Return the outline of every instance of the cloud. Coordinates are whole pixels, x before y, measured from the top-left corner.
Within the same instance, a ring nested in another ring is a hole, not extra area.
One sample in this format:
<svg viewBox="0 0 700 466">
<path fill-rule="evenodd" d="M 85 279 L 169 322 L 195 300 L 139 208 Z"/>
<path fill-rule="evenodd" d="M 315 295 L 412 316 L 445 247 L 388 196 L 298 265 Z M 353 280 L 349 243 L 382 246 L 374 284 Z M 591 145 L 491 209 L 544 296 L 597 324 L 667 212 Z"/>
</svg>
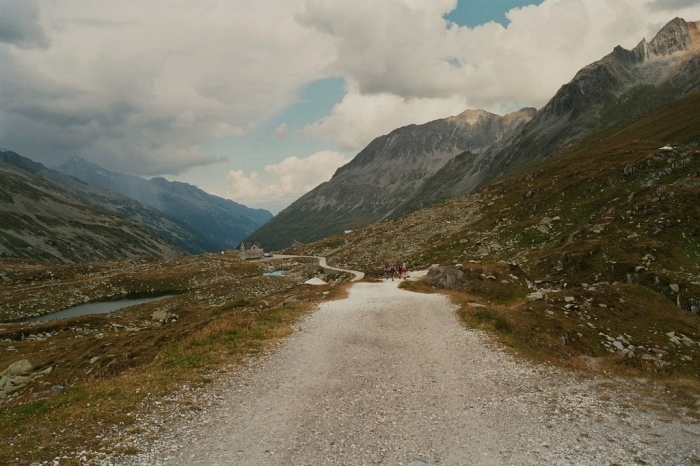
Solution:
<svg viewBox="0 0 700 466">
<path fill-rule="evenodd" d="M 700 0 L 653 0 L 649 5 L 652 10 L 660 10 L 660 11 L 681 9 L 683 8 L 700 5 Z"/>
<path fill-rule="evenodd" d="M 184 173 L 191 168 L 220 162 L 236 148 L 228 139 L 241 138 L 264 128 L 295 101 L 297 92 L 310 82 L 334 75 L 345 79 L 348 94 L 329 113 L 303 130 L 307 138 L 320 139 L 336 150 L 358 150 L 376 137 L 402 125 L 425 122 L 476 107 L 503 113 L 524 105 L 540 107 L 582 67 L 606 55 L 618 44 L 631 49 L 643 37 L 649 38 L 676 14 L 691 20 L 700 19 L 700 4 L 683 0 L 551 0 L 509 11 L 507 28 L 493 22 L 474 28 L 459 27 L 443 18 L 458 3 L 454 0 L 295 0 L 174 2 L 167 0 L 94 2 L 90 0 L 62 0 L 58 2 L 31 0 L 0 0 L 0 144 L 51 166 L 76 154 L 113 170 L 144 175 Z M 272 135 L 289 138 L 288 129 L 281 125 Z M 260 191 L 271 174 L 260 169 Z"/>
<path fill-rule="evenodd" d="M 289 131 L 287 126 L 286 123 L 282 123 L 274 132 L 274 136 L 278 139 L 285 139 L 288 135 Z"/>
<path fill-rule="evenodd" d="M 467 106 L 466 99 L 458 96 L 440 99 L 416 98 L 406 98 L 387 93 L 375 95 L 362 95 L 356 90 L 351 89 L 341 102 L 334 107 L 331 114 L 305 127 L 303 131 L 305 135 L 314 138 L 335 141 L 343 148 L 350 150 L 364 147 L 375 137 L 386 134 L 399 127 L 411 124 L 420 124 L 433 120 L 461 113 Z"/>
<path fill-rule="evenodd" d="M 39 5 L 37 0 L 0 0 L 0 43 L 12 44 L 22 48 L 45 48 L 50 44 L 42 27 L 39 23 L 39 16 L 40 12 Z"/>
<path fill-rule="evenodd" d="M 381 2 L 370 0 L 310 0 L 297 18 L 300 23 L 327 36 L 333 45 L 335 56 L 328 69 L 345 78 L 350 92 L 331 114 L 308 126 L 305 131 L 309 136 L 337 138 L 345 148 L 359 149 L 376 137 L 409 122 L 418 123 L 460 112 L 466 108 L 480 108 L 501 113 L 525 106 L 541 107 L 583 67 L 605 56 L 618 44 L 628 48 L 634 47 L 644 36 L 650 39 L 659 28 L 673 17 L 669 12 L 654 12 L 652 6 L 660 2 L 629 0 L 546 0 L 541 4 L 512 9 L 506 14 L 510 22 L 507 27 L 492 22 L 473 28 L 462 27 L 446 22 L 442 16 L 453 8 L 455 2 L 424 0 L 388 0 Z M 700 7 L 683 11 L 693 19 L 700 19 Z M 666 5 L 678 8 L 689 4 L 681 0 L 666 0 Z"/>
<path fill-rule="evenodd" d="M 340 153 L 331 151 L 320 151 L 305 158 L 289 157 L 279 163 L 265 166 L 265 173 L 261 176 L 256 170 L 247 175 L 241 170 L 233 170 L 228 173 L 229 188 L 227 193 L 231 198 L 241 202 L 253 205 L 265 205 L 271 202 L 281 205 L 285 205 L 324 182 L 329 180 L 338 168 L 351 161 Z"/>
<path fill-rule="evenodd" d="M 42 51 L 0 48 L 0 140 L 4 145 L 51 166 L 77 154 L 111 169 L 137 174 L 178 173 L 190 167 L 214 163 L 222 159 L 191 148 L 207 146 L 213 138 L 238 137 L 251 132 L 294 102 L 299 87 L 324 75 L 322 69 L 327 62 L 328 48 L 315 32 L 296 23 L 293 18 L 299 3 L 281 0 L 222 2 L 211 0 L 172 3 L 166 0 L 154 0 L 147 2 L 68 0 L 38 3 L 32 0 L 0 1 L 0 40 L 18 45 L 49 45 Z"/>
</svg>

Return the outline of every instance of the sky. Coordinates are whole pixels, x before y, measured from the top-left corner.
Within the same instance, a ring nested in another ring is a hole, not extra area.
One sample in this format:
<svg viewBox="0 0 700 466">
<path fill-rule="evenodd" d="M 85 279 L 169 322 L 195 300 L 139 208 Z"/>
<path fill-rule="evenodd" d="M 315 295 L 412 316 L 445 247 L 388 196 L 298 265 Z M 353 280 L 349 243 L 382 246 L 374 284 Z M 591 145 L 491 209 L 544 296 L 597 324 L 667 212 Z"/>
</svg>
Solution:
<svg viewBox="0 0 700 466">
<path fill-rule="evenodd" d="M 527 106 L 542 107 L 578 70 L 610 53 L 617 44 L 631 49 L 643 38 L 650 40 L 662 26 L 678 15 L 690 21 L 700 20 L 700 0 L 197 0 L 0 0 L 0 146 L 55 168 L 76 155 L 114 171 L 147 177 L 159 176 L 196 185 L 210 193 L 276 213 L 329 177 L 375 138 L 407 124 L 419 124 L 478 108 L 502 114 Z"/>
</svg>

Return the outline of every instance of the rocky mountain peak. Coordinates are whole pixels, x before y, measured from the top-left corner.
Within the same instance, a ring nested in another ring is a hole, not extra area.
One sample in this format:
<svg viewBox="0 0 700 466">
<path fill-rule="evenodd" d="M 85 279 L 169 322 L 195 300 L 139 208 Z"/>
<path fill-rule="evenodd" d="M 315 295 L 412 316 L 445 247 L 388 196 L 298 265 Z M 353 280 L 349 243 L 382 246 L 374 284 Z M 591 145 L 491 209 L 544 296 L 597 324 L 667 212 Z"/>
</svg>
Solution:
<svg viewBox="0 0 700 466">
<path fill-rule="evenodd" d="M 475 124 L 487 117 L 496 117 L 497 115 L 491 113 L 484 110 L 478 109 L 474 110 L 468 109 L 458 115 L 446 118 L 446 122 L 453 123 L 463 126 L 470 126 Z"/>
<path fill-rule="evenodd" d="M 633 50 L 638 61 L 645 61 L 654 57 L 663 57 L 671 55 L 678 52 L 686 52 L 690 50 L 697 49 L 700 45 L 700 21 L 692 22 L 687 22 L 681 18 L 675 18 L 663 27 L 649 43 L 644 38 Z"/>
</svg>

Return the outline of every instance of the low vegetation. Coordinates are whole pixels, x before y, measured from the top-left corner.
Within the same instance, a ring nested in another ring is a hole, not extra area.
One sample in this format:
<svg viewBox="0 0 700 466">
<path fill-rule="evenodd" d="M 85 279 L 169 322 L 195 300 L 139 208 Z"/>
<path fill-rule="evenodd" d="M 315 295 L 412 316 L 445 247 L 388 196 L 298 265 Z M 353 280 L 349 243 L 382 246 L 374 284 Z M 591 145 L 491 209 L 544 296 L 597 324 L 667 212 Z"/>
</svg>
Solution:
<svg viewBox="0 0 700 466">
<path fill-rule="evenodd" d="M 160 404 L 164 398 L 185 387 L 195 391 L 209 384 L 224 366 L 239 363 L 262 351 L 271 343 L 292 332 L 291 324 L 312 310 L 319 301 L 344 296 L 345 288 L 341 283 L 314 287 L 301 284 L 318 273 L 317 261 L 302 259 L 264 261 L 241 261 L 231 253 L 187 257 L 174 260 L 139 259 L 65 266 L 5 259 L 0 287 L 0 308 L 6 323 L 0 325 L 0 368 L 25 359 L 33 365 L 33 378 L 25 386 L 1 400 L 0 411 L 1 436 L 0 455 L 3 464 L 26 464 L 62 458 L 60 464 L 82 464 L 106 454 L 129 454 L 134 452 L 113 439 L 136 432 L 135 422 L 137 414 Z M 163 294 L 174 296 L 107 314 L 85 316 L 53 321 L 25 323 L 6 321 L 52 312 L 82 301 L 110 300 L 128 296 L 150 296 Z M 288 271 L 285 276 L 266 277 L 261 274 L 271 269 Z M 182 398 L 183 409 L 198 410 L 197 405 Z"/>
</svg>

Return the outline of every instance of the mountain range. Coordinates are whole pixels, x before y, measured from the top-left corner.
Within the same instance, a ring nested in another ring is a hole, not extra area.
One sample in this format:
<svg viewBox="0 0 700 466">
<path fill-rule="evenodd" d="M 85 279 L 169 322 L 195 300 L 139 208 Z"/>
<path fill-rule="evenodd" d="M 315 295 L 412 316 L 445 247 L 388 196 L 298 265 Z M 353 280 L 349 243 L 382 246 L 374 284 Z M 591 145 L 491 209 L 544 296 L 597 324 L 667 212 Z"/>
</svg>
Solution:
<svg viewBox="0 0 700 466">
<path fill-rule="evenodd" d="M 502 117 L 478 110 L 469 110 L 461 115 L 420 125 L 407 126 L 375 139 L 350 162 L 336 171 L 332 179 L 303 196 L 249 237 L 262 241 L 269 250 L 288 246 L 294 240 L 304 242 L 317 240 L 381 220 L 399 217 L 430 205 L 471 192 L 503 175 L 557 154 L 585 135 L 635 116 L 642 115 L 670 102 L 700 91 L 700 22 L 689 22 L 677 17 L 663 27 L 651 41 L 642 40 L 632 51 L 617 46 L 610 54 L 580 70 L 572 80 L 563 86 L 541 110 L 527 109 Z"/>
<path fill-rule="evenodd" d="M 193 186 L 183 183 L 172 183 L 159 177 L 149 181 L 136 177 L 108 171 L 77 157 L 61 167 L 59 172 L 11 151 L 2 150 L 0 154 L 0 181 L 5 191 L 0 203 L 0 234 L 1 238 L 0 256 L 35 258 L 59 262 L 74 262 L 143 255 L 171 257 L 188 253 L 198 254 L 236 248 L 244 238 L 273 215 L 264 210 L 254 209 L 208 194 Z M 49 191 L 54 202 L 32 204 L 26 197 L 44 200 Z M 83 243 L 99 229 L 104 239 Z M 124 230 L 128 230 L 129 241 L 125 243 Z M 54 237 L 52 229 L 63 232 Z M 65 247 L 57 249 L 56 245 L 63 242 Z M 132 197 L 119 192 L 130 193 Z"/>
<path fill-rule="evenodd" d="M 63 263 L 70 263 L 142 256 L 175 257 L 185 255 L 186 251 L 167 240 L 152 229 L 112 211 L 99 208 L 79 195 L 51 181 L 47 167 L 8 151 L 0 151 L 0 257 L 18 257 Z M 155 222 L 161 221 L 156 214 L 151 216 L 148 210 L 139 209 L 137 202 L 124 199 L 120 196 L 110 199 L 116 203 L 122 200 L 124 208 L 136 208 L 134 212 Z M 92 194 L 104 201 L 110 198 L 109 194 L 97 192 L 93 189 Z M 86 189 L 82 194 L 87 195 L 90 191 Z"/>
<path fill-rule="evenodd" d="M 236 248 L 244 239 L 272 217 L 271 213 L 262 209 L 252 209 L 233 201 L 209 194 L 190 184 L 178 182 L 171 182 L 160 177 L 156 177 L 149 180 L 134 176 L 110 171 L 78 157 L 74 157 L 65 164 L 55 168 L 58 173 L 78 179 L 91 186 L 119 193 L 157 211 L 191 235 L 191 239 L 185 243 L 180 243 L 184 248 L 193 253 L 218 251 Z"/>
</svg>

